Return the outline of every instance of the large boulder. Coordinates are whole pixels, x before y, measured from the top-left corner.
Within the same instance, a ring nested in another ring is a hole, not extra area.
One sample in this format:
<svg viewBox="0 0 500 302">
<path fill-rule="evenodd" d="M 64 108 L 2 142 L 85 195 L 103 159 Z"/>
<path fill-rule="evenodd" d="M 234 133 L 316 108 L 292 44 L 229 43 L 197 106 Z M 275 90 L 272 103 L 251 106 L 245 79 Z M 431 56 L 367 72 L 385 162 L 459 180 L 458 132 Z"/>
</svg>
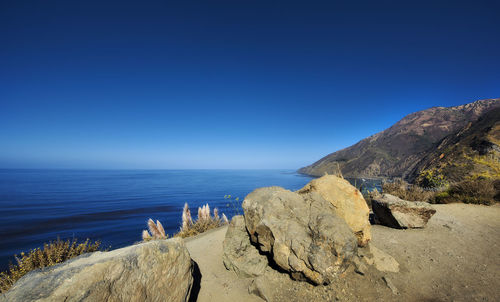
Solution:
<svg viewBox="0 0 500 302">
<path fill-rule="evenodd" d="M 299 280 L 308 280 L 315 284 L 329 284 L 348 267 L 357 249 L 357 241 L 354 234 L 344 220 L 335 214 L 335 210 L 332 204 L 314 192 L 300 194 L 278 187 L 269 187 L 255 190 L 246 197 L 243 203 L 246 226 L 252 242 L 257 245 L 262 252 L 269 254 L 275 265 L 291 274 L 292 278 Z"/>
<path fill-rule="evenodd" d="M 194 266 L 183 240 L 175 238 L 168 240 L 158 240 L 131 246 L 107 252 L 100 252 L 84 255 L 55 266 L 31 272 L 16 282 L 12 288 L 0 297 L 0 301 L 18 302 L 37 301 L 158 301 L 188 301 L 193 283 L 193 272 Z"/>
<path fill-rule="evenodd" d="M 394 228 L 404 229 L 409 228 L 423 228 L 431 217 L 435 214 L 436 210 L 429 204 L 425 202 L 406 201 L 389 194 L 383 194 L 375 197 L 372 201 L 372 208 L 376 217 L 381 224 Z"/>
<path fill-rule="evenodd" d="M 365 246 L 371 238 L 369 215 L 370 210 L 360 191 L 353 186 L 346 180 L 333 175 L 327 175 L 313 180 L 297 192 L 300 193 L 317 192 L 326 200 L 330 202 L 334 206 L 336 214 L 345 220 L 347 224 L 355 234 L 358 240 L 359 246 Z"/>
<path fill-rule="evenodd" d="M 257 248 L 251 244 L 249 236 L 245 226 L 244 216 L 238 215 L 233 217 L 226 234 L 223 244 L 223 263 L 228 270 L 233 270 L 239 277 L 254 277 L 262 275 L 268 265 L 268 261 L 266 256 L 260 254 Z"/>
</svg>

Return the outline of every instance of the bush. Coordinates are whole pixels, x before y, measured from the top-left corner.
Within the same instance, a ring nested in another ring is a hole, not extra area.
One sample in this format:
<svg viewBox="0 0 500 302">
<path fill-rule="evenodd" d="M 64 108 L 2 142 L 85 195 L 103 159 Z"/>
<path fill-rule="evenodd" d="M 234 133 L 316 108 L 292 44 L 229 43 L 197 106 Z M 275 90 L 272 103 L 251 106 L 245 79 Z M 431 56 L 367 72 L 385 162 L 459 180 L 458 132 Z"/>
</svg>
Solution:
<svg viewBox="0 0 500 302">
<path fill-rule="evenodd" d="M 448 183 L 443 175 L 433 170 L 424 170 L 422 171 L 421 171 L 417 179 L 417 184 L 422 187 L 425 188 L 438 188 L 447 187 Z"/>
<path fill-rule="evenodd" d="M 16 281 L 29 272 L 36 269 L 54 265 L 83 254 L 100 250 L 100 242 L 98 241 L 91 243 L 88 238 L 84 243 L 78 243 L 76 239 L 64 241 L 58 238 L 56 241 L 45 243 L 42 250 L 39 248 L 32 250 L 27 254 L 21 253 L 19 258 L 16 254 L 15 257 L 18 265 L 10 265 L 9 271 L 0 272 L 0 293 L 6 292 Z"/>
<path fill-rule="evenodd" d="M 382 185 L 382 192 L 390 194 L 398 197 L 404 200 L 411 201 L 423 201 L 428 202 L 432 201 L 435 194 L 435 192 L 430 190 L 426 190 L 418 186 L 409 184 L 401 179 L 397 179 L 391 182 L 384 182 Z"/>
<path fill-rule="evenodd" d="M 495 187 L 495 181 L 488 179 L 469 179 L 471 180 L 466 180 L 453 185 L 452 185 L 448 191 L 450 197 L 448 200 L 467 203 L 478 204 L 490 205 L 495 203 L 495 197 L 498 193 Z"/>
<path fill-rule="evenodd" d="M 213 210 L 213 217 L 210 212 L 210 208 L 208 204 L 198 208 L 198 215 L 197 220 L 193 221 L 191 215 L 189 207 L 187 203 L 185 203 L 182 215 L 182 225 L 180 231 L 175 235 L 183 238 L 190 237 L 221 226 L 228 224 L 228 219 L 224 213 L 220 218 L 217 207 Z"/>
<path fill-rule="evenodd" d="M 496 192 L 495 197 L 494 195 L 494 199 L 498 202 L 500 202 L 500 179 L 497 179 L 493 181 L 493 185 Z"/>
<path fill-rule="evenodd" d="M 435 194 L 434 198 L 433 203 L 444 204 L 452 202 L 454 202 L 448 191 L 442 191 L 444 192 L 439 192 Z"/>
</svg>

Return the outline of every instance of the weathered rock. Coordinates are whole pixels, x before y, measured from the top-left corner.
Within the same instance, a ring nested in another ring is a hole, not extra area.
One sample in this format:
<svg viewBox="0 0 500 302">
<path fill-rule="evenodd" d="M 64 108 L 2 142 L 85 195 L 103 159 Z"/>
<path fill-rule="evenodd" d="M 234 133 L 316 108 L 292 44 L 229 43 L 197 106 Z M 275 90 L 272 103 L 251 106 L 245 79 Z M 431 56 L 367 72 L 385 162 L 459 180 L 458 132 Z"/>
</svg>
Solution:
<svg viewBox="0 0 500 302">
<path fill-rule="evenodd" d="M 335 208 L 336 214 L 345 220 L 347 224 L 355 234 L 358 240 L 358 245 L 362 246 L 366 245 L 371 238 L 369 215 L 370 210 L 360 191 L 353 186 L 346 180 L 333 175 L 327 175 L 313 180 L 297 192 L 300 193 L 317 192 L 326 200 L 330 202 Z"/>
<path fill-rule="evenodd" d="M 363 261 L 369 265 L 373 265 L 378 270 L 384 272 L 399 272 L 399 264 L 392 256 L 385 252 L 377 248 L 372 244 L 370 244 L 365 247 L 361 249 L 358 249 L 358 255 Z"/>
<path fill-rule="evenodd" d="M 253 280 L 248 289 L 249 293 L 257 296 L 267 302 L 271 302 L 272 301 L 273 291 L 273 287 L 275 286 L 274 282 L 272 282 L 265 276 L 260 276 Z"/>
<path fill-rule="evenodd" d="M 223 243 L 223 248 L 224 252 L 223 257 L 223 263 L 227 269 L 235 271 L 238 276 L 243 277 L 255 277 L 263 274 L 268 264 L 268 261 L 266 256 L 260 254 L 257 248 L 251 244 L 249 236 L 245 226 L 244 216 L 238 215 L 233 217 L 226 233 L 225 239 Z"/>
<path fill-rule="evenodd" d="M 384 276 L 383 279 L 387 286 L 392 292 L 394 295 L 398 295 L 399 293 L 398 289 L 396 288 L 392 282 L 388 277 Z"/>
<path fill-rule="evenodd" d="M 367 271 L 367 269 L 365 263 L 358 258 L 356 257 L 354 257 L 353 262 L 352 260 L 354 267 L 354 271 L 359 274 L 361 275 L 365 275 Z"/>
<path fill-rule="evenodd" d="M 384 194 L 378 197 L 377 197 L 372 200 L 372 208 L 380 224 L 395 228 L 424 228 L 428 221 L 436 211 L 431 205 L 425 202 L 412 202 L 403 200 L 395 196 L 388 194 Z"/>
<path fill-rule="evenodd" d="M 246 197 L 243 203 L 246 226 L 252 242 L 256 244 L 261 251 L 270 255 L 277 266 L 291 274 L 292 278 L 299 280 L 308 280 L 316 284 L 328 284 L 347 268 L 357 249 L 357 241 L 352 231 L 342 218 L 336 215 L 333 205 L 324 199 L 316 192 L 298 194 L 279 187 L 269 187 L 255 190 Z"/>
<path fill-rule="evenodd" d="M 175 238 L 168 240 L 157 240 L 127 247 L 107 252 L 98 252 L 81 256 L 63 263 L 59 265 L 31 272 L 19 280 L 10 290 L 0 297 L 0 301 L 18 302 L 37 301 L 188 301 L 193 283 L 193 270 L 194 264 L 182 239 Z"/>
</svg>

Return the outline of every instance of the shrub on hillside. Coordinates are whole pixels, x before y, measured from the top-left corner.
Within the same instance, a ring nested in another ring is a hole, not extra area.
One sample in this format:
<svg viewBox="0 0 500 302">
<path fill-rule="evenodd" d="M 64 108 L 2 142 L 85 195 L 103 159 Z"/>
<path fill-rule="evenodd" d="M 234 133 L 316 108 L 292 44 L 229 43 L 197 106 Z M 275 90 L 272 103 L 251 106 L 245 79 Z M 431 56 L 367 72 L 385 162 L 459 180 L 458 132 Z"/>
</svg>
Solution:
<svg viewBox="0 0 500 302">
<path fill-rule="evenodd" d="M 64 241 L 58 238 L 56 241 L 45 243 L 42 249 L 39 248 L 31 250 L 28 254 L 22 253 L 19 258 L 16 254 L 15 257 L 18 265 L 12 265 L 11 263 L 9 270 L 0 273 L 0 293 L 6 292 L 16 281 L 29 272 L 36 269 L 54 265 L 83 254 L 100 250 L 100 241 L 90 242 L 88 238 L 84 243 L 78 243 L 76 239 Z"/>
<path fill-rule="evenodd" d="M 500 202 L 500 179 L 497 179 L 493 181 L 493 185 L 496 192 L 494 198 L 497 202 Z"/>
<path fill-rule="evenodd" d="M 494 186 L 496 181 L 488 179 L 475 179 L 465 180 L 451 186 L 448 191 L 449 197 L 444 200 L 447 202 L 462 202 L 466 203 L 479 204 L 490 205 L 495 203 L 495 197 L 498 193 Z"/>
<path fill-rule="evenodd" d="M 430 189 L 447 187 L 448 183 L 443 175 L 434 170 L 425 170 L 421 171 L 417 179 L 417 185 L 421 187 Z"/>
<path fill-rule="evenodd" d="M 404 200 L 411 201 L 423 201 L 428 202 L 432 201 L 435 194 L 435 192 L 430 190 L 426 190 L 418 186 L 409 184 L 401 179 L 396 179 L 391 182 L 384 182 L 382 185 L 382 192 L 390 194 L 398 197 Z"/>
</svg>

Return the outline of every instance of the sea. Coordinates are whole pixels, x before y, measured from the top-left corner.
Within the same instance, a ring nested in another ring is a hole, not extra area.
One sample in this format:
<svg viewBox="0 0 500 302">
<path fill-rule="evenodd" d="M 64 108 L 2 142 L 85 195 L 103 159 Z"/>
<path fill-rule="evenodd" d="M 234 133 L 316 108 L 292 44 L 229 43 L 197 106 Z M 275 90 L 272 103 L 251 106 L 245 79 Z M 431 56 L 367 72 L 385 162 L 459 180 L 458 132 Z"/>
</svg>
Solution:
<svg viewBox="0 0 500 302">
<path fill-rule="evenodd" d="M 100 240 L 104 248 L 115 249 L 141 241 L 141 231 L 147 228 L 146 222 L 150 218 L 161 221 L 167 233 L 171 235 L 178 231 L 181 223 L 181 215 L 184 204 L 188 203 L 192 213 L 197 213 L 197 208 L 207 203 L 213 208 L 218 208 L 219 213 L 225 213 L 229 219 L 234 215 L 242 213 L 240 205 L 245 196 L 256 188 L 268 186 L 280 186 L 290 190 L 298 190 L 313 178 L 297 173 L 292 170 L 50 170 L 0 169 L 0 270 L 5 270 L 9 263 L 15 263 L 14 256 L 38 247 L 42 247 L 44 243 L 58 239 Z M 366 189 L 380 186 L 376 181 L 360 179 L 349 179 L 353 183 Z"/>
</svg>

